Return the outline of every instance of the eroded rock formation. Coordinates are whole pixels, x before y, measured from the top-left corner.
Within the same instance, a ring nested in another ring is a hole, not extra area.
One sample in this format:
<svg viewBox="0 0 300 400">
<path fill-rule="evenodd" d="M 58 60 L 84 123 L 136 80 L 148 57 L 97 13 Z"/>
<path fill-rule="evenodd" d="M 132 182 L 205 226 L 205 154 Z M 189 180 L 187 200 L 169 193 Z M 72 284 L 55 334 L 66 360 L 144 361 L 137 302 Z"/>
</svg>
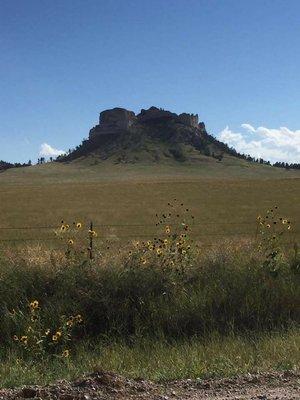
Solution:
<svg viewBox="0 0 300 400">
<path fill-rule="evenodd" d="M 140 124 L 149 124 L 170 121 L 190 127 L 201 129 L 198 119 L 198 114 L 194 115 L 194 114 L 183 113 L 179 115 L 175 113 L 152 106 L 148 110 L 142 109 L 140 113 L 137 115 L 132 111 L 127 110 L 123 108 L 115 108 L 104 111 L 100 113 L 99 124 L 94 127 L 90 130 L 89 137 L 91 140 L 103 135 L 110 135 L 119 134 L 130 130 L 130 128 Z"/>
</svg>

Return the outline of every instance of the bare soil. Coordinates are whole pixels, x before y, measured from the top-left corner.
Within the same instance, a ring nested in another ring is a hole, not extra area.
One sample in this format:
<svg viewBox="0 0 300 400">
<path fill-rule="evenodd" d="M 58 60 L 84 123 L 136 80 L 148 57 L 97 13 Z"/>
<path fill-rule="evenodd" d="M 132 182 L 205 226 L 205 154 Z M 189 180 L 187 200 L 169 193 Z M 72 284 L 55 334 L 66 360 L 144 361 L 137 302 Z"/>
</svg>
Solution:
<svg viewBox="0 0 300 400">
<path fill-rule="evenodd" d="M 96 372 L 73 382 L 62 381 L 43 387 L 34 386 L 17 389 L 0 389 L 0 400 L 20 399 L 75 400 L 106 400 L 110 399 L 151 400 L 170 400 L 183 399 L 198 400 L 202 399 L 223 400 L 247 400 L 254 399 L 267 400 L 276 399 L 293 400 L 300 399 L 300 374 L 291 372 L 250 375 L 227 379 L 183 380 L 159 384 L 140 379 L 128 379 L 113 373 L 103 372 Z"/>
</svg>

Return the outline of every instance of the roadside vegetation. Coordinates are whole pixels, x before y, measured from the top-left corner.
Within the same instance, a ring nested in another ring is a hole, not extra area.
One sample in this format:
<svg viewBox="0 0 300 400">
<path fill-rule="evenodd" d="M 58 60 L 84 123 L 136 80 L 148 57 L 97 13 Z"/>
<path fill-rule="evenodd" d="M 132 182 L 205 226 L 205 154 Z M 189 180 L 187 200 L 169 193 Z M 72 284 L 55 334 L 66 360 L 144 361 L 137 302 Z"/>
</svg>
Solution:
<svg viewBox="0 0 300 400">
<path fill-rule="evenodd" d="M 0 305 L 1 319 L 0 330 L 3 385 L 52 380 L 65 368 L 64 377 L 81 372 L 81 368 L 88 369 L 99 368 L 110 369 L 134 376 L 143 376 L 155 379 L 166 379 L 193 376 L 219 376 L 266 369 L 295 369 L 299 361 L 296 349 L 299 344 L 300 300 L 300 257 L 296 243 L 291 240 L 289 249 L 284 245 L 291 236 L 294 228 L 290 220 L 281 214 L 276 206 L 257 218 L 256 240 L 225 241 L 213 246 L 199 246 L 192 238 L 191 231 L 194 217 L 188 208 L 175 200 L 157 219 L 158 236 L 141 241 L 136 240 L 120 250 L 98 241 L 99 233 L 81 221 L 63 221 L 53 234 L 65 250 L 51 250 L 38 246 L 7 249 L 1 253 L 0 268 Z M 39 368 L 46 363 L 48 368 Z"/>
</svg>

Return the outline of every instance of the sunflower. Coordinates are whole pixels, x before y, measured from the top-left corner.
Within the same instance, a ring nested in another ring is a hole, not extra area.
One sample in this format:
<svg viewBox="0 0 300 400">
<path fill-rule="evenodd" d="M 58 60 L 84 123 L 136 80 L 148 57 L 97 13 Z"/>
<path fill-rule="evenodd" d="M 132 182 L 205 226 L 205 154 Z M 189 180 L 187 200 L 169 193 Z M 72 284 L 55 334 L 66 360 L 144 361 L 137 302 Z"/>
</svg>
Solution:
<svg viewBox="0 0 300 400">
<path fill-rule="evenodd" d="M 32 315 L 30 319 L 32 323 L 33 322 L 36 322 L 38 318 L 37 315 Z"/>
<path fill-rule="evenodd" d="M 73 325 L 73 320 L 68 320 L 66 323 L 66 324 L 68 327 L 72 327 Z"/>
<path fill-rule="evenodd" d="M 70 353 L 71 352 L 67 349 L 62 352 L 62 357 L 67 358 L 69 357 Z"/>
<path fill-rule="evenodd" d="M 33 311 L 34 310 L 38 309 L 39 305 L 39 302 L 36 300 L 32 301 L 30 303 L 30 307 Z"/>
<path fill-rule="evenodd" d="M 27 345 L 28 341 L 28 337 L 24 335 L 22 337 L 21 335 L 20 341 L 25 345 Z"/>
<path fill-rule="evenodd" d="M 80 323 L 83 322 L 83 319 L 81 315 L 80 314 L 76 315 L 75 319 L 76 321 L 76 322 Z"/>
</svg>

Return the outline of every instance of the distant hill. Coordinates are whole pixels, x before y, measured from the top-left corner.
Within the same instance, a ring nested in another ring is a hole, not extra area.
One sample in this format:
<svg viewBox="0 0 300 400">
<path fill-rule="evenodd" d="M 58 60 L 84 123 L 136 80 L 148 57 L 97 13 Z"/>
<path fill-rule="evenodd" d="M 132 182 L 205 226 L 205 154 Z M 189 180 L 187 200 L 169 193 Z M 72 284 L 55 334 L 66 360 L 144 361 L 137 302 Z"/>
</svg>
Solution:
<svg viewBox="0 0 300 400">
<path fill-rule="evenodd" d="M 249 156 L 242 155 L 207 133 L 204 122 L 198 122 L 198 115 L 184 113 L 177 114 L 155 107 L 151 107 L 147 110 L 142 109 L 138 115 L 123 108 L 114 108 L 100 113 L 99 124 L 92 128 L 89 133 L 89 138 L 67 155 L 58 157 L 58 161 L 72 161 L 84 157 L 93 156 L 93 160 L 110 160 L 115 163 L 134 163 L 145 162 L 162 163 L 175 161 L 182 163 L 187 162 L 192 163 L 203 160 L 203 156 L 213 158 L 217 161 L 221 161 L 225 155 L 237 158 L 249 160 Z"/>
</svg>

